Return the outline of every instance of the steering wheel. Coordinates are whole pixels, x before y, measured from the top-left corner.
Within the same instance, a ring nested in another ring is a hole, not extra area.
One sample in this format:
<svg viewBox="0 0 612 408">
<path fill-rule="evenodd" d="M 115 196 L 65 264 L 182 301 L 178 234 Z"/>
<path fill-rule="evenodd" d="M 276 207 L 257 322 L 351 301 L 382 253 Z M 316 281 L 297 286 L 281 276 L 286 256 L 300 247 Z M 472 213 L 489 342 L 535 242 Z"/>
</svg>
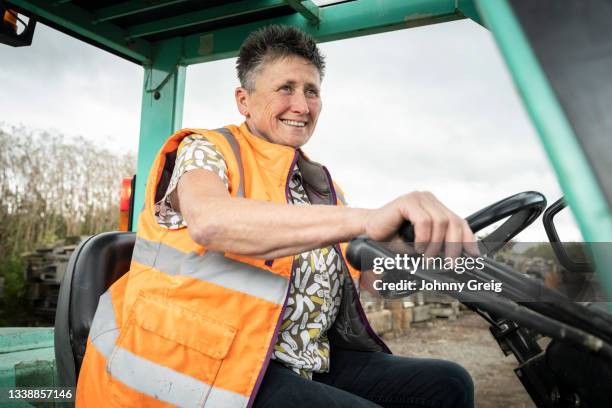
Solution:
<svg viewBox="0 0 612 408">
<path fill-rule="evenodd" d="M 511 239 L 537 219 L 539 215 L 543 212 L 546 206 L 546 198 L 541 193 L 533 191 L 526 191 L 508 197 L 486 207 L 467 217 L 466 219 L 472 231 L 475 233 L 507 217 L 510 217 L 493 232 L 478 242 L 479 249 L 482 255 L 487 255 L 492 254 L 499 250 Z M 414 231 L 412 225 L 407 221 L 400 229 L 401 236 L 408 242 L 414 242 Z"/>
<path fill-rule="evenodd" d="M 492 279 L 504 283 L 504 292 L 498 296 L 485 291 L 474 293 L 453 290 L 452 296 L 475 310 L 485 311 L 491 316 L 501 316 L 521 326 L 547 336 L 567 342 L 612 360 L 612 319 L 610 315 L 595 312 L 580 304 L 576 304 L 560 293 L 546 286 L 542 283 L 515 272 L 492 260 L 484 260 L 485 268 L 477 274 L 468 275 L 462 279 Z M 465 218 L 471 229 L 476 232 L 505 218 L 510 217 L 493 232 L 479 242 L 481 255 L 492 254 L 529 225 L 543 212 L 547 200 L 541 193 L 529 191 L 516 194 L 499 201 Z M 362 271 L 371 269 L 375 258 L 393 257 L 394 252 L 363 236 L 351 240 L 347 249 L 347 259 L 352 266 Z M 409 289 L 384 289 L 379 291 L 385 298 L 392 299 L 406 296 L 416 290 Z M 414 232 L 411 224 L 407 223 L 400 228 L 400 234 L 407 242 L 414 242 Z M 428 279 L 418 272 L 410 279 Z M 405 273 L 402 269 L 391 269 L 387 272 Z M 441 275 L 435 275 L 439 280 Z M 393 275 L 389 281 L 394 281 Z M 385 291 L 389 292 L 387 297 Z"/>
<path fill-rule="evenodd" d="M 466 220 L 474 233 L 479 231 L 507 217 L 510 217 L 493 232 L 478 242 L 481 255 L 490 255 L 502 248 L 507 242 L 532 223 L 542 213 L 546 206 L 546 199 L 543 194 L 533 191 L 526 191 L 508 197 L 486 207 L 467 217 Z M 361 271 L 364 252 L 367 258 L 373 257 L 371 242 L 367 237 L 361 236 L 350 241 L 347 250 L 347 258 L 350 264 Z M 412 224 L 405 222 L 400 229 L 400 234 L 406 242 L 414 242 L 414 230 Z"/>
</svg>

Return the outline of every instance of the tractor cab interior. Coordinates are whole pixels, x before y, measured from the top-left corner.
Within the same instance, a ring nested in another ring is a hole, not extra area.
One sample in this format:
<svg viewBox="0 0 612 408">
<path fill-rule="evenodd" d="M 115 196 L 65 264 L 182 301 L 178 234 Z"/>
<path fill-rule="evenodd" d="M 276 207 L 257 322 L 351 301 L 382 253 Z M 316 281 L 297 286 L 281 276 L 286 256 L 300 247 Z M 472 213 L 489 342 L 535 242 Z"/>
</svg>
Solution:
<svg viewBox="0 0 612 408">
<path fill-rule="evenodd" d="M 609 106 L 612 99 L 612 41 L 612 7 L 608 0 L 568 0 L 562 5 L 554 0 L 527 1 L 519 0 L 428 0 L 282 1 L 176 1 L 0 0 L 0 42 L 13 46 L 27 46 L 31 41 L 37 21 L 143 67 L 144 76 L 138 161 L 131 208 L 142 209 L 146 179 L 155 155 L 168 135 L 181 127 L 187 66 L 235 56 L 242 41 L 251 31 L 268 24 L 293 25 L 323 42 L 469 18 L 491 31 L 557 176 L 565 198 L 551 205 L 544 215 L 544 226 L 561 264 L 573 272 L 595 271 L 606 296 L 612 296 L 612 252 L 607 247 L 612 241 L 612 164 L 609 140 L 612 128 Z M 537 192 L 524 192 L 494 204 L 467 218 L 475 231 L 509 216 L 503 225 L 481 241 L 481 251 L 487 255 L 483 272 L 456 274 L 452 281 L 496 279 L 506 285 L 502 294 L 449 293 L 489 322 L 491 333 L 505 354 L 513 354 L 519 362 L 515 372 L 538 407 L 600 406 L 612 380 L 612 319 L 605 301 L 595 306 L 577 302 L 493 259 L 494 253 L 519 232 L 531 224 L 546 209 L 546 199 Z M 71 259 L 60 290 L 55 323 L 55 352 L 62 386 L 75 386 L 99 297 L 109 286 L 127 272 L 136 238 L 134 232 L 106 232 L 90 238 L 79 246 Z M 565 206 L 571 208 L 590 253 L 588 263 L 568 260 L 551 219 Z M 353 265 L 367 272 L 373 257 L 394 255 L 389 249 L 359 237 L 351 245 Z M 412 240 L 409 225 L 401 233 L 408 242 Z M 554 340 L 544 347 L 538 342 L 543 336 Z M 432 276 L 416 273 L 413 279 L 428 280 Z M 135 217 L 129 217 L 131 231 L 136 229 Z M 395 298 L 408 294 L 398 292 L 387 294 Z"/>
</svg>

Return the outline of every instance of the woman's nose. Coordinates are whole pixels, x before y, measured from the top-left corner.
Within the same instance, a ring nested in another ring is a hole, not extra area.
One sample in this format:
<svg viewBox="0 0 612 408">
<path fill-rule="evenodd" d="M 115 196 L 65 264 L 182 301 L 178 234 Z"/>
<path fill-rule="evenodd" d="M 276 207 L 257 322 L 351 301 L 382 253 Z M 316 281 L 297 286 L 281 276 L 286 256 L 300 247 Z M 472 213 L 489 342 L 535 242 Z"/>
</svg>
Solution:
<svg viewBox="0 0 612 408">
<path fill-rule="evenodd" d="M 308 102 L 305 95 L 301 92 L 295 92 L 292 98 L 291 103 L 291 108 L 293 112 L 300 114 L 308 114 L 309 112 Z"/>
</svg>

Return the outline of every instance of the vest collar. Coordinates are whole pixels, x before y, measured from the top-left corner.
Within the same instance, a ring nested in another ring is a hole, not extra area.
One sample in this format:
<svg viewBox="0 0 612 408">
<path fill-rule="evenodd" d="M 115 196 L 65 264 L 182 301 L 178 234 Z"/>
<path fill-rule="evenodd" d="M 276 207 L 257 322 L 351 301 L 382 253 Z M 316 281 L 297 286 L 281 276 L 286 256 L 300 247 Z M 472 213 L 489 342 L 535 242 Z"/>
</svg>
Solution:
<svg viewBox="0 0 612 408">
<path fill-rule="evenodd" d="M 301 172 L 305 188 L 313 204 L 335 204 L 335 194 L 331 185 L 331 179 L 325 167 L 309 159 L 300 149 L 272 143 L 251 133 L 246 123 L 244 121 L 239 128 L 240 133 L 244 141 L 256 158 L 258 166 L 264 168 L 270 177 L 276 180 L 277 185 L 286 190 L 288 181 L 293 168 L 296 163 Z"/>
<path fill-rule="evenodd" d="M 243 143 L 248 149 L 258 167 L 264 171 L 272 182 L 281 189 L 286 189 L 286 185 L 288 181 L 289 174 L 298 156 L 297 149 L 287 146 L 272 143 L 251 133 L 245 122 L 243 122 L 238 129 Z"/>
<path fill-rule="evenodd" d="M 295 155 L 297 149 L 288 146 L 272 143 L 264 139 L 253 134 L 249 129 L 245 121 L 240 125 L 240 131 L 253 150 L 263 159 L 275 161 L 285 161 L 287 160 L 292 161 Z"/>
</svg>

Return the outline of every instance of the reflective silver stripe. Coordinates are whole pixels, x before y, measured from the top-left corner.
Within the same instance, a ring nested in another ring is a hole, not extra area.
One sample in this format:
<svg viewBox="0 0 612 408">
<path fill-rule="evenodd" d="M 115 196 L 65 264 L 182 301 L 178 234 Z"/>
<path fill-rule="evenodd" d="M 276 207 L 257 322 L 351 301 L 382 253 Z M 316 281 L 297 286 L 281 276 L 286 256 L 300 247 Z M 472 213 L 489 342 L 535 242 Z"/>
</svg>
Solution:
<svg viewBox="0 0 612 408">
<path fill-rule="evenodd" d="M 281 305 L 283 304 L 289 281 L 281 276 L 253 266 L 227 258 L 223 254 L 216 252 L 208 252 L 202 256 L 191 254 L 184 260 L 182 274 L 254 296 Z"/>
<path fill-rule="evenodd" d="M 178 275 L 180 272 L 180 267 L 181 263 L 187 254 L 175 248 L 156 242 L 147 240 L 141 237 L 137 237 L 132 257 L 133 260 L 143 265 L 152 267 L 170 275 Z"/>
<path fill-rule="evenodd" d="M 100 297 L 99 302 L 89 333 L 92 343 L 99 352 L 108 360 L 117 338 L 119 334 L 119 329 L 117 325 L 110 292 L 108 290 Z"/>
<path fill-rule="evenodd" d="M 206 406 L 215 408 L 218 407 L 226 407 L 239 408 L 246 407 L 248 403 L 249 398 L 239 394 L 229 391 L 215 387 L 212 388 L 206 401 Z"/>
<path fill-rule="evenodd" d="M 137 237 L 133 256 L 133 260 L 143 265 L 153 267 L 165 273 L 172 275 L 183 275 L 204 281 L 209 282 L 281 305 L 284 301 L 287 288 L 288 280 L 280 276 L 259 268 L 227 258 L 222 253 L 214 252 L 207 252 L 202 256 L 195 253 L 185 253 L 164 244 L 146 240 L 141 237 Z"/>
<path fill-rule="evenodd" d="M 118 346 L 113 355 L 110 368 L 110 374 L 115 378 L 133 389 L 165 402 L 183 407 L 201 407 L 205 397 L 212 387 L 207 384 L 187 375 L 149 361 Z"/>
<path fill-rule="evenodd" d="M 225 128 L 220 128 L 213 130 L 224 136 L 228 143 L 231 147 L 235 156 L 239 170 L 240 179 L 237 193 L 237 197 L 245 198 L 244 185 L 244 175 L 243 166 L 240 153 L 240 147 L 236 140 L 234 136 L 229 129 Z"/>
<path fill-rule="evenodd" d="M 132 256 L 132 260 L 144 265 L 153 267 L 157 254 L 159 247 L 159 243 L 157 242 L 149 241 L 137 236 Z"/>
</svg>

